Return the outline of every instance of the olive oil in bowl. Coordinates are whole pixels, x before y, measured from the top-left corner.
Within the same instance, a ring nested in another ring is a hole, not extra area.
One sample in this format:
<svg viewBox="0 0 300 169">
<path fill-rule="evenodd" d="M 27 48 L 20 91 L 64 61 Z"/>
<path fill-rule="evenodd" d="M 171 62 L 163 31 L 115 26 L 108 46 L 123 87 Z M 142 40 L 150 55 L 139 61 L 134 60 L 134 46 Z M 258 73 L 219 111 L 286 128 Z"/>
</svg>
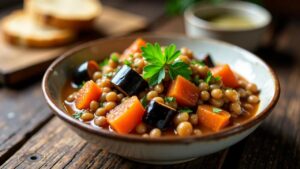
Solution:
<svg viewBox="0 0 300 169">
<path fill-rule="evenodd" d="M 203 19 L 209 22 L 214 26 L 217 27 L 229 29 L 238 29 L 249 28 L 253 28 L 256 26 L 255 24 L 249 17 L 241 15 L 235 14 L 226 13 L 224 14 L 220 14 L 208 17 Z"/>
</svg>

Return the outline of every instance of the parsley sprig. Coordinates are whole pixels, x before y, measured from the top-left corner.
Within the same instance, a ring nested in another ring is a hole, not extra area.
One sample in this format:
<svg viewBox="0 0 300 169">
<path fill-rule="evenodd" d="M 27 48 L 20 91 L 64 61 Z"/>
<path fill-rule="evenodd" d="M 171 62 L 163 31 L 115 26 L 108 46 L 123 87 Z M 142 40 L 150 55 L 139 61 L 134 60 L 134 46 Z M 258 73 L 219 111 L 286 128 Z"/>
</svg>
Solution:
<svg viewBox="0 0 300 169">
<path fill-rule="evenodd" d="M 221 110 L 223 109 L 221 109 L 214 107 L 212 109 L 214 113 L 218 114 L 223 111 Z"/>
<path fill-rule="evenodd" d="M 216 82 L 221 80 L 221 77 L 220 76 L 214 77 L 211 72 L 212 71 L 208 71 L 206 78 L 203 80 L 208 84 L 209 84 L 213 82 Z"/>
<path fill-rule="evenodd" d="M 107 58 L 105 59 L 101 62 L 99 64 L 100 69 L 108 64 L 109 59 Z"/>
<path fill-rule="evenodd" d="M 79 111 L 81 112 L 75 112 L 72 116 L 76 119 L 80 119 L 83 113 L 84 112 Z"/>
<path fill-rule="evenodd" d="M 117 64 L 119 61 L 119 59 L 116 53 L 112 53 L 110 57 L 112 61 L 116 62 Z"/>
<path fill-rule="evenodd" d="M 176 98 L 174 97 L 165 97 L 164 99 L 166 103 L 169 103 L 177 101 L 176 100 Z"/>
<path fill-rule="evenodd" d="M 147 100 L 146 96 L 145 96 L 140 99 L 142 100 L 140 100 L 144 108 L 145 107 L 147 106 Z"/>
<path fill-rule="evenodd" d="M 188 108 L 185 107 L 178 110 L 180 113 L 192 113 L 194 111 Z"/>
<path fill-rule="evenodd" d="M 143 72 L 143 76 L 144 78 L 149 80 L 149 86 L 153 86 L 160 83 L 165 77 L 166 76 L 166 72 L 168 72 L 171 79 L 174 80 L 178 74 L 179 75 L 180 75 L 186 78 L 186 79 L 190 79 L 190 77 L 192 73 L 191 68 L 190 70 L 189 65 L 181 61 L 175 61 L 176 57 L 177 59 L 180 54 L 180 51 L 176 50 L 176 45 L 172 44 L 168 46 L 164 49 L 164 52 L 162 52 L 161 47 L 158 43 L 153 44 L 147 43 L 146 46 L 141 48 L 142 50 L 142 54 L 144 58 L 149 64 L 145 66 Z"/>
</svg>

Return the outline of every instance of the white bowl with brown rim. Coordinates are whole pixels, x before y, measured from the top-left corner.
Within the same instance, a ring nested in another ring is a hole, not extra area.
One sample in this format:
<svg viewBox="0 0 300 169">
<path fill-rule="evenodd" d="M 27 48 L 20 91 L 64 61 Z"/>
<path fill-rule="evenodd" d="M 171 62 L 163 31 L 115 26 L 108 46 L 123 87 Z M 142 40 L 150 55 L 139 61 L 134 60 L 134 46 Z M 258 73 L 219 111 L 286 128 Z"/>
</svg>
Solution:
<svg viewBox="0 0 300 169">
<path fill-rule="evenodd" d="M 213 59 L 218 63 L 227 63 L 237 72 L 248 80 L 257 84 L 261 91 L 259 95 L 261 101 L 257 112 L 254 117 L 238 125 L 232 126 L 218 132 L 206 135 L 200 136 L 179 137 L 169 136 L 157 138 L 145 138 L 135 135 L 123 135 L 97 128 L 79 121 L 67 114 L 63 104 L 62 92 L 64 84 L 69 80 L 74 69 L 84 61 L 92 59 L 100 60 L 107 56 L 114 51 L 122 51 L 137 37 L 133 36 L 118 38 L 108 38 L 86 43 L 67 52 L 53 62 L 46 72 L 43 79 L 42 86 L 43 92 L 47 102 L 52 109 L 54 113 L 76 133 L 90 143 L 95 144 L 111 153 L 113 153 L 129 159 L 145 163 L 158 164 L 168 164 L 179 163 L 187 161 L 222 150 L 238 142 L 253 132 L 270 113 L 272 109 L 276 104 L 279 97 L 280 89 L 277 77 L 269 66 L 259 58 L 253 54 L 241 48 L 219 41 L 204 39 L 195 39 L 183 37 L 177 37 L 165 35 L 143 35 L 142 37 L 149 42 L 157 42 L 163 45 L 173 43 L 179 46 L 185 46 L 190 48 L 196 54 L 205 52 L 210 53 Z"/>
</svg>

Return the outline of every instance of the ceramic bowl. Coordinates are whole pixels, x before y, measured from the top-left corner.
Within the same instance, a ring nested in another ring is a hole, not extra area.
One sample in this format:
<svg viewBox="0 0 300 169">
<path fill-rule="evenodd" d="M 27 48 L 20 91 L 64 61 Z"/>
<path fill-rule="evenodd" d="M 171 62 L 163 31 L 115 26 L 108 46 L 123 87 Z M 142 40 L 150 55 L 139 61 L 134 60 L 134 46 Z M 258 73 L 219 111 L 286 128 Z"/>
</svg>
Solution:
<svg viewBox="0 0 300 169">
<path fill-rule="evenodd" d="M 184 14 L 185 26 L 186 32 L 188 36 L 195 37 L 208 37 L 221 40 L 237 45 L 246 49 L 251 50 L 255 49 L 259 45 L 262 36 L 265 31 L 271 20 L 271 16 L 269 12 L 263 8 L 257 5 L 251 3 L 238 1 L 232 1 L 226 2 L 216 5 L 202 3 L 191 7 L 186 10 Z M 224 13 L 232 13 L 236 15 L 240 15 L 248 18 L 254 23 L 254 27 L 250 28 L 227 28 L 217 27 L 205 20 L 200 17 L 217 14 L 221 14 Z"/>
<path fill-rule="evenodd" d="M 238 142 L 247 136 L 257 128 L 263 120 L 268 116 L 278 100 L 280 88 L 278 80 L 271 68 L 255 55 L 238 47 L 218 41 L 205 39 L 194 39 L 183 37 L 152 35 L 143 35 L 142 37 L 149 42 L 158 42 L 162 45 L 167 45 L 173 43 L 179 47 L 186 46 L 193 50 L 199 60 L 203 53 L 210 53 L 214 61 L 220 64 L 225 63 L 229 63 L 232 68 L 248 80 L 257 84 L 260 90 L 260 97 L 261 101 L 256 115 L 251 119 L 237 126 L 229 127 L 219 132 L 213 134 L 201 136 L 178 137 L 144 138 L 134 135 L 123 135 L 96 128 L 79 121 L 66 114 L 63 104 L 62 91 L 63 86 L 70 78 L 72 73 L 76 67 L 85 61 L 91 59 L 102 60 L 111 53 L 117 51 L 121 52 L 138 37 L 133 36 L 129 37 L 105 39 L 90 42 L 75 48 L 67 52 L 53 62 L 46 72 L 43 79 L 42 86 L 43 92 L 47 102 L 57 116 L 79 135 L 92 144 L 96 144 L 101 148 L 113 153 L 129 159 L 145 163 L 158 164 L 167 164 L 184 162 L 198 157 L 216 152 L 226 148 Z"/>
</svg>

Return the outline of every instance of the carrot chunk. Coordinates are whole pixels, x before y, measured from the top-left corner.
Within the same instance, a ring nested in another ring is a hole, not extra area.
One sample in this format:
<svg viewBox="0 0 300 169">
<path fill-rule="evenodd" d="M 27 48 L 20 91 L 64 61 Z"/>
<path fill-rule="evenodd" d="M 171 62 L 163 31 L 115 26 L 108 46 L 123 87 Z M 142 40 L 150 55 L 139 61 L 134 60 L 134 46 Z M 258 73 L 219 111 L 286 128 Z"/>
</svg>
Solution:
<svg viewBox="0 0 300 169">
<path fill-rule="evenodd" d="M 132 97 L 128 99 L 110 111 L 107 115 L 108 122 L 113 129 L 118 133 L 125 134 L 130 133 L 142 120 L 145 110 L 143 106 L 139 100 L 136 96 L 132 96 Z"/>
<path fill-rule="evenodd" d="M 197 103 L 199 95 L 199 91 L 197 87 L 191 82 L 183 77 L 179 75 L 178 75 L 175 80 L 175 81 L 172 82 L 171 87 L 170 87 L 168 92 L 168 96 L 176 98 L 177 103 L 182 106 L 195 106 Z"/>
<path fill-rule="evenodd" d="M 75 101 L 75 104 L 78 109 L 84 109 L 89 107 L 91 101 L 96 100 L 98 100 L 102 93 L 102 91 L 101 89 L 96 83 L 91 80 L 87 82 L 86 82 L 80 90 L 79 89 L 78 95 Z"/>
<path fill-rule="evenodd" d="M 146 41 L 145 41 L 141 38 L 139 38 L 135 40 L 124 52 L 121 58 L 121 60 L 127 59 L 131 53 L 132 54 L 138 52 L 143 52 L 141 51 L 141 47 L 142 47 L 146 45 Z"/>
<path fill-rule="evenodd" d="M 235 88 L 239 86 L 237 79 L 235 75 L 231 69 L 228 64 L 226 64 L 224 65 L 215 67 L 211 69 L 211 71 L 214 77 L 218 77 L 217 76 L 221 77 L 221 79 L 224 85 L 228 87 Z"/>
<path fill-rule="evenodd" d="M 217 109 L 220 111 L 214 112 L 214 111 L 212 106 L 206 105 L 202 105 L 198 106 L 197 114 L 198 114 L 199 123 L 208 128 L 213 130 L 214 131 L 218 131 L 223 128 L 229 124 L 231 115 L 228 112 L 221 109 Z"/>
</svg>

